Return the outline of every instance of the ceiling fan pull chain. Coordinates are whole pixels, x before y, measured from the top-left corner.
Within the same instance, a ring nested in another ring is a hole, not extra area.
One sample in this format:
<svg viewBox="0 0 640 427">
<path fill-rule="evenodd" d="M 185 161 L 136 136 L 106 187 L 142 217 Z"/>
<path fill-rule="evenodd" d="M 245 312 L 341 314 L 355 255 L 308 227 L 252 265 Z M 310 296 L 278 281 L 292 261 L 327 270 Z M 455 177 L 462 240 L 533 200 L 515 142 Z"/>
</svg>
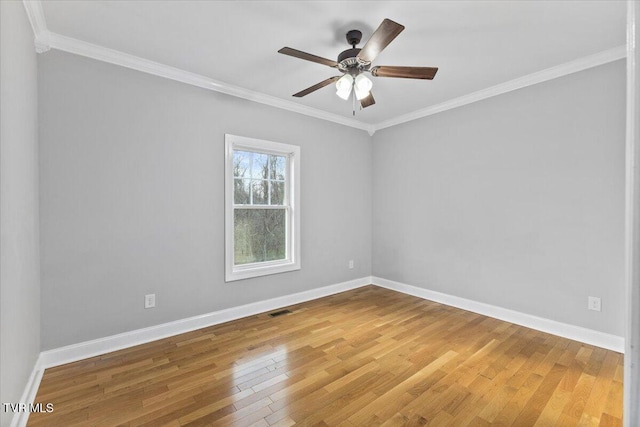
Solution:
<svg viewBox="0 0 640 427">
<path fill-rule="evenodd" d="M 355 116 L 356 104 L 355 85 L 355 78 L 354 81 L 352 83 L 352 89 L 351 93 L 353 101 L 353 105 L 352 108 L 353 112 L 353 116 Z"/>
</svg>

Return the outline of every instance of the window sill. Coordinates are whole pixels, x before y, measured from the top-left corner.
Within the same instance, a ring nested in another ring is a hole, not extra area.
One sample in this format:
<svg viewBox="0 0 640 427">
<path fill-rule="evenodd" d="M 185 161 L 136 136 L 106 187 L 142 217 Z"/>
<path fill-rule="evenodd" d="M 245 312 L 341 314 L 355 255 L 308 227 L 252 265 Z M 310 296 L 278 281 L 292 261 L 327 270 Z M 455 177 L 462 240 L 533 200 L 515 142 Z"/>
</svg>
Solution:
<svg viewBox="0 0 640 427">
<path fill-rule="evenodd" d="M 293 271 L 300 270 L 300 262 L 285 262 L 281 263 L 266 265 L 251 265 L 235 267 L 232 271 L 226 273 L 225 281 L 229 282 L 246 279 L 276 274 Z"/>
</svg>

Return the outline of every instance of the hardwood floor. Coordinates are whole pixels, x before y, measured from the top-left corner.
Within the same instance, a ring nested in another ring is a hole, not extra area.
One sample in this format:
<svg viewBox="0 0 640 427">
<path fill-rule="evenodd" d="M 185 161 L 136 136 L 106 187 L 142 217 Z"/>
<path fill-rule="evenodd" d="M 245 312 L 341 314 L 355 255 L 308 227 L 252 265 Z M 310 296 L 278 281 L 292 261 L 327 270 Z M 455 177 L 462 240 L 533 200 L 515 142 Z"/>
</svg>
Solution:
<svg viewBox="0 0 640 427">
<path fill-rule="evenodd" d="M 291 313 L 276 317 L 261 314 L 46 370 L 35 401 L 54 404 L 54 413 L 32 413 L 28 426 L 287 426 L 291 425 L 348 426 L 468 426 L 550 426 L 621 426 L 623 362 L 621 354 L 373 286 L 366 287 L 290 307 Z"/>
</svg>

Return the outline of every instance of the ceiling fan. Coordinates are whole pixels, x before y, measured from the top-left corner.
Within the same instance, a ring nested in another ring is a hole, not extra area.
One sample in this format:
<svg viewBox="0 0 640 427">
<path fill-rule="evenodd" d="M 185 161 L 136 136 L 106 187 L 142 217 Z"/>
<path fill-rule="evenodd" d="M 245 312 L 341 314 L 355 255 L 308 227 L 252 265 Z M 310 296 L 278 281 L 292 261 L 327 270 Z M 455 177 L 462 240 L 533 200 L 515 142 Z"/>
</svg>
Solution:
<svg viewBox="0 0 640 427">
<path fill-rule="evenodd" d="M 336 61 L 324 58 L 288 47 L 281 48 L 278 52 L 287 55 L 329 66 L 340 71 L 342 75 L 334 76 L 294 94 L 293 97 L 303 97 L 334 82 L 336 83 L 337 95 L 347 101 L 353 92 L 354 107 L 353 112 L 354 116 L 356 100 L 360 102 L 361 108 L 366 108 L 376 103 L 371 91 L 373 83 L 364 73 L 368 73 L 376 77 L 390 77 L 432 80 L 438 71 L 438 67 L 384 66 L 371 66 L 374 59 L 384 49 L 403 31 L 405 27 L 389 19 L 384 20 L 361 49 L 355 46 L 361 42 L 362 34 L 360 30 L 351 30 L 346 33 L 347 42 L 353 47 L 340 53 Z"/>
</svg>

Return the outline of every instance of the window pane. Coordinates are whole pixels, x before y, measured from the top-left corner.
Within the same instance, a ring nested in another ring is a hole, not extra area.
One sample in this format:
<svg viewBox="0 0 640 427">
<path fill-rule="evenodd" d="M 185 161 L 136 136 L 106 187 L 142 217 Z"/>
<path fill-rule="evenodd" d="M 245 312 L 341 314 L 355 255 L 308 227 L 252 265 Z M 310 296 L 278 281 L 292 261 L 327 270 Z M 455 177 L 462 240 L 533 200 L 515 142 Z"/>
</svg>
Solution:
<svg viewBox="0 0 640 427">
<path fill-rule="evenodd" d="M 271 168 L 270 177 L 271 179 L 284 180 L 285 178 L 286 162 L 286 157 L 282 156 L 271 155 L 270 158 L 271 164 Z"/>
<path fill-rule="evenodd" d="M 268 161 L 269 155 L 265 154 L 257 153 L 250 153 L 253 155 L 253 159 L 251 173 L 251 177 L 255 179 L 255 178 L 260 179 L 268 179 Z"/>
<path fill-rule="evenodd" d="M 234 150 L 233 155 L 233 169 L 234 177 L 249 177 L 250 168 L 251 152 L 240 151 Z"/>
<path fill-rule="evenodd" d="M 234 265 L 286 259 L 286 211 L 282 209 L 235 209 L 234 214 Z"/>
<path fill-rule="evenodd" d="M 250 204 L 250 186 L 249 188 L 250 181 L 246 179 L 240 179 L 236 178 L 234 181 L 234 204 Z"/>
<path fill-rule="evenodd" d="M 271 181 L 271 189 L 270 187 L 271 195 L 271 205 L 283 205 L 284 201 L 284 197 L 285 183 L 283 182 Z"/>
<path fill-rule="evenodd" d="M 252 204 L 257 205 L 264 204 L 268 204 L 268 181 L 264 180 L 252 180 L 251 184 L 253 192 L 253 200 Z"/>
</svg>

